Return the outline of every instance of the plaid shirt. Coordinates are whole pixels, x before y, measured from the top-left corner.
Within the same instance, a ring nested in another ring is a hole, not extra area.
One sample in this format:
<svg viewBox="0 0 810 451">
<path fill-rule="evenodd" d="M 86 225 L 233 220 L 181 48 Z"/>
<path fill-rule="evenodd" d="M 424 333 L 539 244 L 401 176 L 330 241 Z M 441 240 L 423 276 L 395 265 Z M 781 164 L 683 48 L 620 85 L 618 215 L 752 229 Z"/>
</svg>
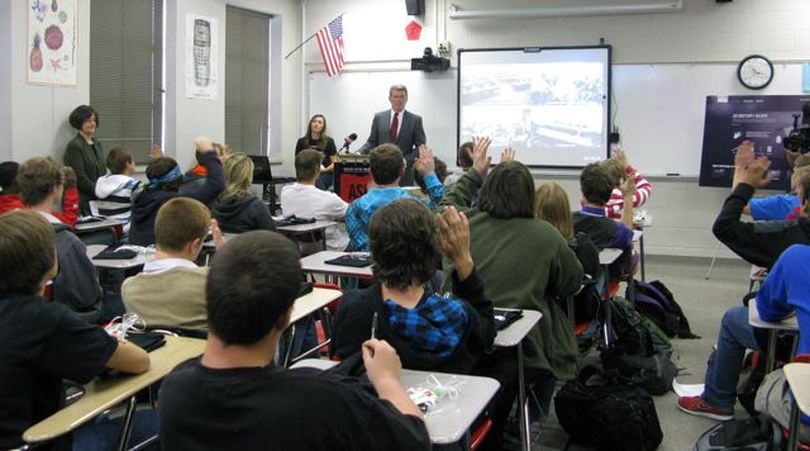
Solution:
<svg viewBox="0 0 810 451">
<path fill-rule="evenodd" d="M 450 358 L 461 342 L 468 323 L 468 316 L 460 300 L 434 295 L 430 295 L 414 308 L 410 309 L 402 307 L 390 300 L 384 301 L 388 321 L 395 333 L 413 343 L 417 349 L 431 353 L 442 359 Z"/>
<path fill-rule="evenodd" d="M 402 187 L 389 187 L 387 188 L 374 188 L 361 197 L 357 199 L 349 206 L 346 216 L 346 226 L 350 239 L 349 249 L 353 251 L 367 251 L 369 247 L 368 229 L 370 221 L 374 213 L 381 207 L 396 200 L 411 196 Z M 430 200 L 420 199 L 431 209 L 437 207 L 444 194 L 444 187 L 435 174 L 431 172 L 425 178 Z"/>
</svg>

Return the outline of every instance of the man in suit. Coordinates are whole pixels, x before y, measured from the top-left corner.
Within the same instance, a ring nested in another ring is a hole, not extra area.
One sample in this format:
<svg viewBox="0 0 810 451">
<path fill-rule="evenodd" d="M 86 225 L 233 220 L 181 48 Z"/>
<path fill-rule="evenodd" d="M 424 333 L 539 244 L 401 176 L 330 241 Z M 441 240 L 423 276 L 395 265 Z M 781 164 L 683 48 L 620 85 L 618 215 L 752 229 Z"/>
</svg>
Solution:
<svg viewBox="0 0 810 451">
<path fill-rule="evenodd" d="M 391 109 L 376 113 L 373 119 L 369 138 L 360 151 L 365 154 L 369 153 L 372 149 L 381 144 L 388 143 L 396 144 L 400 149 L 405 157 L 407 165 L 405 173 L 399 182 L 401 186 L 413 186 L 413 166 L 415 158 L 418 154 L 417 150 L 419 146 L 426 143 L 426 139 L 421 116 L 405 111 L 405 107 L 408 97 L 406 85 L 392 85 L 389 90 L 389 101 L 391 105 Z"/>
</svg>

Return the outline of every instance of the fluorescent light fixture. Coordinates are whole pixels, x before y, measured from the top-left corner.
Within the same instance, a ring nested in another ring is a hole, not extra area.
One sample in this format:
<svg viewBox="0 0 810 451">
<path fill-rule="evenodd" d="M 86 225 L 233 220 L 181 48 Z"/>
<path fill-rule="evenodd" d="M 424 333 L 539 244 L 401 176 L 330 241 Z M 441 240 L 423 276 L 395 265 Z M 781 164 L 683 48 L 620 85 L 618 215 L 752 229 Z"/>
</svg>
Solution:
<svg viewBox="0 0 810 451">
<path fill-rule="evenodd" d="M 542 18 L 557 17 L 586 16 L 622 15 L 639 14 L 668 13 L 681 11 L 683 7 L 683 0 L 669 0 L 671 1 L 618 5 L 582 5 L 572 6 L 496 9 L 474 10 L 461 10 L 457 5 L 452 4 L 450 9 L 449 18 L 453 20 L 480 19 Z"/>
</svg>

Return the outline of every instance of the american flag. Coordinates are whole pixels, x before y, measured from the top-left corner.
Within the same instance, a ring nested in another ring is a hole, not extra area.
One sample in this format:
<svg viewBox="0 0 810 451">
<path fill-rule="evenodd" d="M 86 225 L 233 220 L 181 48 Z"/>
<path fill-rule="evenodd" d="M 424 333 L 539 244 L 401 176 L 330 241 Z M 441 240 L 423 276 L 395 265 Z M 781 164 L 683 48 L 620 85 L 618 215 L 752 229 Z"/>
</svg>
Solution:
<svg viewBox="0 0 810 451">
<path fill-rule="evenodd" d="M 344 64 L 343 55 L 344 48 L 343 41 L 343 35 L 342 16 L 338 16 L 327 25 L 320 30 L 316 35 L 319 48 L 328 76 L 331 77 L 337 74 L 341 71 Z"/>
</svg>

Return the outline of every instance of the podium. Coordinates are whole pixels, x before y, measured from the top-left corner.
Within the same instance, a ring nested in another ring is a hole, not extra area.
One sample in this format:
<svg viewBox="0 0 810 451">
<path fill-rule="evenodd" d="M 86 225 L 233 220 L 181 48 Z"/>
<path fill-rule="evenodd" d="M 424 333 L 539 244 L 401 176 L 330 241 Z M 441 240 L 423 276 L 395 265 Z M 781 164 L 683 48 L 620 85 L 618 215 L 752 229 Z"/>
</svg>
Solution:
<svg viewBox="0 0 810 451">
<path fill-rule="evenodd" d="M 367 186 L 371 181 L 371 177 L 369 169 L 369 155 L 340 155 L 335 165 L 335 170 L 334 189 L 341 199 L 348 203 L 352 202 L 365 194 L 367 190 Z"/>
</svg>

